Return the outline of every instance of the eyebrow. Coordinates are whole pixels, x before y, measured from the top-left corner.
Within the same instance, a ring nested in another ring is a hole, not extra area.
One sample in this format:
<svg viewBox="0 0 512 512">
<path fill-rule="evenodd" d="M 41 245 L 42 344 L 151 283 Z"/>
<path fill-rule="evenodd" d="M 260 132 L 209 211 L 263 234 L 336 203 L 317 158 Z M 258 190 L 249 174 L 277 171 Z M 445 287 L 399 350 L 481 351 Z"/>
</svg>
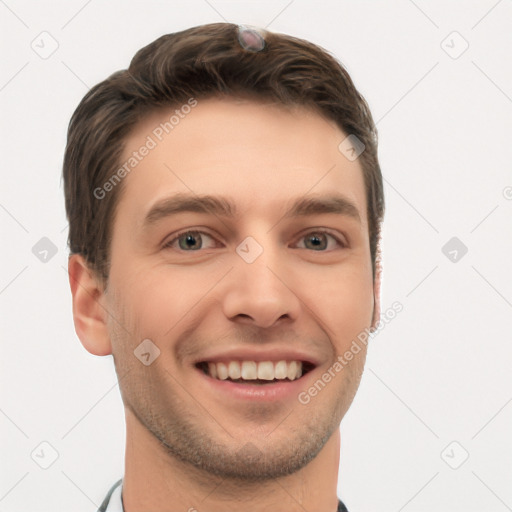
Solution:
<svg viewBox="0 0 512 512">
<path fill-rule="evenodd" d="M 238 211 L 235 204 L 225 197 L 209 195 L 191 195 L 183 193 L 179 193 L 159 201 L 151 207 L 144 219 L 143 226 L 148 227 L 167 217 L 185 212 L 201 213 L 230 218 L 238 217 Z M 357 208 L 348 198 L 338 194 L 332 195 L 303 197 L 297 198 L 282 218 L 306 216 L 321 214 L 335 214 L 349 217 L 361 222 L 361 217 Z"/>
</svg>

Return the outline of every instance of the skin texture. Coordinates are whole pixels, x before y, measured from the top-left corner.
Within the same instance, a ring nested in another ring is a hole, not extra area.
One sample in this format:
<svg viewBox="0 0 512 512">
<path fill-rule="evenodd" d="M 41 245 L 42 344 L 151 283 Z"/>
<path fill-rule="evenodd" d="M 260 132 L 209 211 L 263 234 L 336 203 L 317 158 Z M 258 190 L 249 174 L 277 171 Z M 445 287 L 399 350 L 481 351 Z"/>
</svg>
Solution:
<svg viewBox="0 0 512 512">
<path fill-rule="evenodd" d="M 302 390 L 307 390 L 350 346 L 354 339 L 379 318 L 379 282 L 373 282 L 363 176 L 359 161 L 349 161 L 337 148 L 346 135 L 332 122 L 311 111 L 231 98 L 202 100 L 124 179 L 122 195 L 114 218 L 111 267 L 106 291 L 77 254 L 70 257 L 69 268 L 76 331 L 86 350 L 97 355 L 113 355 L 126 413 L 127 437 L 123 498 L 125 511 L 233 510 L 242 505 L 247 512 L 266 510 L 335 512 L 340 440 L 339 425 L 357 390 L 366 358 L 365 346 L 306 406 L 294 398 L 269 402 L 231 401 L 215 392 L 194 366 L 194 361 L 235 348 L 264 350 L 288 345 L 311 355 L 319 365 L 303 378 Z M 144 227 L 144 216 L 157 201 L 176 193 L 222 195 L 235 203 L 240 215 L 232 219 L 206 213 L 184 212 Z M 329 213 L 292 218 L 283 215 L 295 198 L 340 193 L 356 206 L 361 219 Z M 172 114 L 171 110 L 150 113 L 127 139 L 124 154 L 126 158 L 143 145 L 152 131 Z M 147 367 L 133 353 L 143 339 L 149 339 L 160 349 L 160 356 Z M 264 249 L 261 255 L 249 265 L 235 250 L 249 235 Z M 187 228 L 204 232 L 192 241 L 201 249 L 188 250 L 183 238 L 163 247 Z M 322 228 L 343 242 L 322 234 L 319 249 L 309 241 Z"/>
</svg>

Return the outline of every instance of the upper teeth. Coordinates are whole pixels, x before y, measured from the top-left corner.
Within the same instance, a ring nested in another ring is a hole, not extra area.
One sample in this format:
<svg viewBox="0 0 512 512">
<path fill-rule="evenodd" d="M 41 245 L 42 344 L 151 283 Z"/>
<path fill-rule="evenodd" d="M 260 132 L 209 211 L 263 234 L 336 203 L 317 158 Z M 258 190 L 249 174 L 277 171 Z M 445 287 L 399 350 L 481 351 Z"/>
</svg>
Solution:
<svg viewBox="0 0 512 512">
<path fill-rule="evenodd" d="M 278 362 L 266 361 L 259 362 L 251 361 L 244 361 L 216 362 L 208 362 L 208 368 L 210 376 L 221 380 L 232 379 L 254 380 L 259 379 L 264 380 L 285 379 L 294 380 L 302 376 L 302 362 L 298 361 L 287 361 L 283 360 Z"/>
</svg>

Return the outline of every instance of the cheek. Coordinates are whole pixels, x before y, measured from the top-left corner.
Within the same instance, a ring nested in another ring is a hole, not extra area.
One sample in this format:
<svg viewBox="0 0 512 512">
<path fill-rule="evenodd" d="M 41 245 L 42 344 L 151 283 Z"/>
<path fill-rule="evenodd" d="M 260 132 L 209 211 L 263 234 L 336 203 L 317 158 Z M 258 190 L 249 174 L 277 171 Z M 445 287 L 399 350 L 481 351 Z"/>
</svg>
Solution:
<svg viewBox="0 0 512 512">
<path fill-rule="evenodd" d="M 327 325 L 330 334 L 336 342 L 336 348 L 339 352 L 362 332 L 371 325 L 373 309 L 373 284 L 370 273 L 358 268 L 345 267 L 342 271 L 326 273 L 325 276 L 317 276 L 315 290 L 309 294 L 310 306 Z"/>
<path fill-rule="evenodd" d="M 133 321 L 133 334 L 145 338 L 161 339 L 192 311 L 205 295 L 215 281 L 215 276 L 210 273 L 206 275 L 196 270 L 191 267 L 184 271 L 169 267 L 131 269 L 129 280 L 124 280 L 122 286 L 123 300 L 124 306 Z"/>
<path fill-rule="evenodd" d="M 110 277 L 120 298 L 127 327 L 136 344 L 145 338 L 160 339 L 182 321 L 186 323 L 204 309 L 208 299 L 214 296 L 222 302 L 222 297 L 217 295 L 212 288 L 226 272 L 225 266 L 206 266 L 201 269 L 194 265 L 180 267 L 160 264 L 152 266 L 146 264 L 119 260 L 111 268 L 116 270 Z M 315 266 L 311 264 L 293 270 L 287 278 L 304 305 L 303 315 L 308 316 L 314 313 L 318 320 L 326 325 L 327 331 L 340 350 L 366 328 L 370 326 L 373 309 L 373 287 L 371 267 L 362 263 L 362 258 L 355 257 L 338 265 Z"/>
</svg>

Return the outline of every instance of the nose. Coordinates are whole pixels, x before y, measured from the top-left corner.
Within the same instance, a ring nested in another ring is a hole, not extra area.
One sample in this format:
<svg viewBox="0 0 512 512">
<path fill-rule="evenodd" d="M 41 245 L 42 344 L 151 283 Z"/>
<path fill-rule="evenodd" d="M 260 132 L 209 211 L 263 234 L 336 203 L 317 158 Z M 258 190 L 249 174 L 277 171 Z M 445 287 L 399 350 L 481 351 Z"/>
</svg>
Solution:
<svg viewBox="0 0 512 512">
<path fill-rule="evenodd" d="M 286 259 L 279 248 L 271 248 L 269 242 L 261 245 L 264 249 L 254 261 L 243 257 L 243 251 L 234 254 L 234 267 L 227 277 L 229 281 L 225 283 L 224 294 L 222 299 L 224 314 L 231 320 L 243 324 L 248 324 L 268 328 L 284 321 L 292 322 L 298 318 L 301 304 L 293 285 L 292 272 L 285 267 Z"/>
</svg>

